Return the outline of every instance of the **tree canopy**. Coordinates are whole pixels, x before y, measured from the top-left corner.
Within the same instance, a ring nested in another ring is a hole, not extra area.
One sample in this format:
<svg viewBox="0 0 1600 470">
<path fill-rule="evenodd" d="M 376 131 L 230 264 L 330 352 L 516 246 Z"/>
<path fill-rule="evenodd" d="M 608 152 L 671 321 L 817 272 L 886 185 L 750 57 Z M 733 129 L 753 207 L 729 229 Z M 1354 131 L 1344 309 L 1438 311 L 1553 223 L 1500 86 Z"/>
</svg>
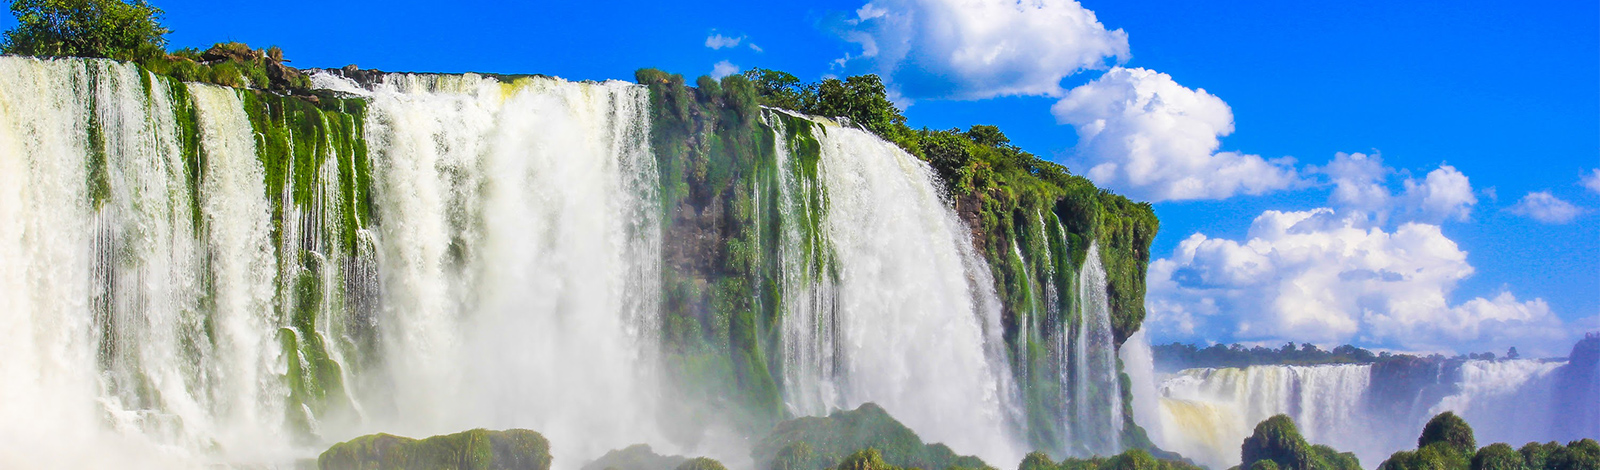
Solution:
<svg viewBox="0 0 1600 470">
<path fill-rule="evenodd" d="M 4 43 L 0 50 L 6 53 L 45 56 L 70 56 L 136 60 L 164 55 L 166 43 L 164 35 L 171 32 L 159 23 L 163 11 L 143 0 L 128 1 L 124 0 L 13 0 L 11 10 L 18 20 L 17 27 L 5 33 Z"/>
</svg>

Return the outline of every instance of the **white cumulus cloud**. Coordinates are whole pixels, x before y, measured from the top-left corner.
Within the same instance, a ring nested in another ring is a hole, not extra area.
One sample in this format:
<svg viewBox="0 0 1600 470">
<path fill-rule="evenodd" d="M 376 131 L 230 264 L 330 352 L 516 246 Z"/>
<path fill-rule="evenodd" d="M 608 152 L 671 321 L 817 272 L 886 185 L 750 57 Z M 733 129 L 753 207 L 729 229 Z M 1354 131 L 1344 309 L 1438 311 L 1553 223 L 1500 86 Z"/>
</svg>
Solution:
<svg viewBox="0 0 1600 470">
<path fill-rule="evenodd" d="M 1459 282 L 1474 273 L 1465 253 L 1434 224 L 1410 222 L 1389 230 L 1370 225 L 1364 216 L 1348 216 L 1327 208 L 1295 212 L 1266 211 L 1255 219 L 1244 241 L 1214 238 L 1197 233 L 1180 243 L 1170 257 L 1152 262 L 1149 274 L 1149 326 L 1156 337 L 1246 342 L 1308 341 L 1322 343 L 1353 343 L 1367 346 L 1411 350 L 1499 351 L 1511 346 L 1542 354 L 1562 354 L 1571 335 L 1542 299 L 1520 300 L 1509 292 L 1452 305 L 1449 299 Z"/>
<path fill-rule="evenodd" d="M 1334 187 L 1329 196 L 1329 202 L 1346 214 L 1366 215 L 1381 223 L 1394 214 L 1409 216 L 1409 220 L 1438 223 L 1449 220 L 1466 221 L 1478 201 L 1469 178 L 1453 166 L 1442 164 L 1420 179 L 1407 177 L 1403 180 L 1401 195 L 1394 195 L 1389 185 L 1389 175 L 1400 173 L 1385 165 L 1379 154 L 1346 153 L 1340 152 L 1327 165 L 1309 170 L 1326 175 Z"/>
<path fill-rule="evenodd" d="M 727 76 L 735 74 L 741 71 L 740 67 L 725 60 L 715 63 L 710 74 L 711 77 L 719 80 Z"/>
<path fill-rule="evenodd" d="M 1586 174 L 1581 177 L 1581 184 L 1588 189 L 1596 193 L 1600 193 L 1600 169 L 1593 169 L 1591 172 Z"/>
<path fill-rule="evenodd" d="M 1224 101 L 1202 89 L 1189 89 L 1175 82 L 1169 75 L 1141 68 L 1114 68 L 1091 82 L 1073 89 L 1051 109 L 1060 123 L 1074 125 L 1079 137 L 1074 165 L 1087 168 L 1086 175 L 1100 185 L 1119 189 L 1133 196 L 1152 201 L 1225 198 L 1240 194 L 1261 194 L 1294 186 L 1300 180 L 1290 158 L 1268 160 L 1259 156 L 1228 151 L 1218 152 L 1220 138 L 1234 131 L 1232 110 Z"/>
<path fill-rule="evenodd" d="M 1449 165 L 1443 165 L 1428 173 L 1423 180 L 1406 179 L 1405 184 L 1405 194 L 1409 208 L 1417 213 L 1422 219 L 1431 221 L 1454 220 L 1466 221 L 1470 216 L 1472 207 L 1478 202 L 1468 178 L 1457 169 Z"/>
<path fill-rule="evenodd" d="M 1553 195 L 1548 190 L 1539 192 L 1531 192 L 1522 198 L 1510 211 L 1516 214 L 1528 217 L 1540 222 L 1548 224 L 1566 224 L 1585 212 L 1583 208 L 1576 206 Z"/>
<path fill-rule="evenodd" d="M 843 39 L 860 45 L 861 51 L 838 60 L 838 64 L 879 74 L 904 96 L 914 99 L 933 98 L 978 99 L 1012 95 L 1061 95 L 1061 79 L 1082 70 L 1104 68 L 1109 60 L 1125 61 L 1129 56 L 1128 36 L 1121 30 L 1107 30 L 1090 11 L 1074 0 L 876 0 L 862 6 L 841 28 Z"/>
<path fill-rule="evenodd" d="M 714 33 L 705 39 L 705 46 L 712 49 L 717 50 L 725 48 L 737 47 L 745 38 L 743 36 L 739 37 L 729 37 L 718 33 Z"/>
</svg>

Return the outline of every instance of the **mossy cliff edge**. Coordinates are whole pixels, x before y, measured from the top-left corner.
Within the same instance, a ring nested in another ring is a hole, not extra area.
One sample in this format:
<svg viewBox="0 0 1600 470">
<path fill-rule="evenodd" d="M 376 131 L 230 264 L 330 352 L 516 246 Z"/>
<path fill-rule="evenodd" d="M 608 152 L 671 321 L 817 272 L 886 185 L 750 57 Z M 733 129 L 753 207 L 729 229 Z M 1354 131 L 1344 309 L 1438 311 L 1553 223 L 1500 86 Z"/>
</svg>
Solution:
<svg viewBox="0 0 1600 470">
<path fill-rule="evenodd" d="M 1005 339 L 1015 371 L 1044 370 L 1053 360 L 1051 343 L 1082 329 L 1077 284 L 1089 247 L 1098 247 L 1107 277 L 1113 335 L 1118 346 L 1138 329 L 1144 317 L 1144 282 L 1150 247 L 1159 225 L 1149 204 L 1135 202 L 1095 187 L 1089 180 L 1013 146 L 997 128 L 977 125 L 968 130 L 910 130 L 873 75 L 803 86 L 785 73 L 759 70 L 716 80 L 701 76 L 691 87 L 682 76 L 645 68 L 635 79 L 651 89 L 652 143 L 661 172 L 664 230 L 665 341 L 675 374 L 699 400 L 686 400 L 682 413 L 703 414 L 723 403 L 742 405 L 746 424 L 759 428 L 786 417 L 779 394 L 783 368 L 780 345 L 783 288 L 777 269 L 780 192 L 774 142 L 782 142 L 791 153 L 786 173 L 809 179 L 815 189 L 819 151 L 816 124 L 788 113 L 761 109 L 770 106 L 822 114 L 871 131 L 930 164 L 942 182 L 948 201 L 971 230 L 973 247 L 988 261 L 1001 303 Z M 1021 372 L 1016 380 L 1023 385 L 1029 445 L 1061 454 L 1079 451 L 1065 446 L 1071 423 L 1062 422 L 1058 411 L 1065 408 L 1059 377 Z M 1132 424 L 1129 386 L 1124 374 L 1120 388 L 1091 393 L 1122 393 L 1126 426 L 1118 440 L 1128 447 L 1154 449 L 1142 429 Z M 814 278 L 833 275 L 825 254 L 803 274 Z M 804 208 L 826 205 L 826 194 L 792 194 Z M 817 221 L 811 217 L 799 222 L 805 239 L 818 238 Z M 804 248 L 826 251 L 825 240 Z"/>
</svg>

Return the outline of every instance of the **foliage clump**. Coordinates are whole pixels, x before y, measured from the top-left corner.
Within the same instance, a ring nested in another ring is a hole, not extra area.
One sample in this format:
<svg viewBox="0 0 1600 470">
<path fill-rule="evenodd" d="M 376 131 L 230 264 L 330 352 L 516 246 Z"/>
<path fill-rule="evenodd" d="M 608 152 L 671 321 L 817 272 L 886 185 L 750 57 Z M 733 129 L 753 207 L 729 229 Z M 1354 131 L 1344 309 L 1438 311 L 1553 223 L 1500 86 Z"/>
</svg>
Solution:
<svg viewBox="0 0 1600 470">
<path fill-rule="evenodd" d="M 1178 460 L 1160 459 L 1143 449 L 1130 449 L 1118 455 L 1110 457 L 1078 458 L 1067 458 L 1058 463 L 1052 462 L 1049 456 L 1040 452 L 1030 453 L 1019 466 L 1019 470 L 1198 470 L 1202 468 L 1186 461 Z"/>
<path fill-rule="evenodd" d="M 1436 443 L 1442 444 L 1459 453 L 1468 454 L 1477 449 L 1476 441 L 1471 427 L 1461 418 L 1452 412 L 1447 411 L 1435 416 L 1426 424 L 1422 433 L 1418 440 L 1418 447 L 1423 448 Z"/>
<path fill-rule="evenodd" d="M 825 470 L 831 468 L 862 470 L 897 468 L 915 468 L 933 470 L 943 470 L 955 468 L 974 470 L 992 468 L 976 457 L 957 455 L 944 444 L 925 444 L 922 439 L 876 404 L 866 403 L 851 411 L 837 411 L 827 417 L 807 417 L 781 422 L 754 446 L 752 454 L 758 468 L 776 470 Z"/>
<path fill-rule="evenodd" d="M 537 432 L 520 429 L 497 431 L 477 429 L 454 434 L 437 436 L 419 440 L 385 434 L 368 435 L 335 445 L 319 456 L 317 463 L 320 470 L 369 469 L 392 469 L 417 470 L 446 468 L 482 470 L 549 470 L 552 458 L 547 440 Z"/>
<path fill-rule="evenodd" d="M 142 0 L 12 0 L 11 10 L 18 22 L 16 28 L 5 33 L 4 44 L 0 46 L 0 53 L 42 56 L 66 56 L 136 60 L 153 58 L 164 54 L 168 29 L 161 25 L 162 10 Z"/>
<path fill-rule="evenodd" d="M 1574 440 L 1563 446 L 1557 442 L 1529 443 L 1514 451 L 1509 444 L 1497 443 L 1477 449 L 1472 430 L 1464 420 L 1449 411 L 1430 419 L 1418 441 L 1419 449 L 1397 451 L 1379 466 L 1379 470 L 1600 470 L 1600 444 L 1593 439 Z"/>
<path fill-rule="evenodd" d="M 1310 444 L 1304 439 L 1291 419 L 1286 415 L 1279 414 L 1258 423 L 1252 435 L 1245 440 L 1241 446 L 1242 468 L 1275 468 L 1285 470 L 1361 470 L 1359 462 L 1353 454 L 1339 452 L 1327 446 Z"/>
</svg>

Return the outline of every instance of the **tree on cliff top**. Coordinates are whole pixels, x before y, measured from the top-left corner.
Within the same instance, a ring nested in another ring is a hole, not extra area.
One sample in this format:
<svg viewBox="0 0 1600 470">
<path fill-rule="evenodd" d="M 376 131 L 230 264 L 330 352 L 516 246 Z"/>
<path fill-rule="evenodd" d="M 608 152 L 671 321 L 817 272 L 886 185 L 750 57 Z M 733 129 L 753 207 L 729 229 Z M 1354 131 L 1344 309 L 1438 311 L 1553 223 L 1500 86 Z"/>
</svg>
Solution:
<svg viewBox="0 0 1600 470">
<path fill-rule="evenodd" d="M 170 31 L 159 23 L 163 11 L 143 0 L 12 0 L 11 10 L 18 20 L 17 28 L 5 33 L 4 43 L 0 48 L 5 53 L 46 56 L 75 56 L 135 60 L 164 55 L 166 42 L 163 36 Z"/>
</svg>

